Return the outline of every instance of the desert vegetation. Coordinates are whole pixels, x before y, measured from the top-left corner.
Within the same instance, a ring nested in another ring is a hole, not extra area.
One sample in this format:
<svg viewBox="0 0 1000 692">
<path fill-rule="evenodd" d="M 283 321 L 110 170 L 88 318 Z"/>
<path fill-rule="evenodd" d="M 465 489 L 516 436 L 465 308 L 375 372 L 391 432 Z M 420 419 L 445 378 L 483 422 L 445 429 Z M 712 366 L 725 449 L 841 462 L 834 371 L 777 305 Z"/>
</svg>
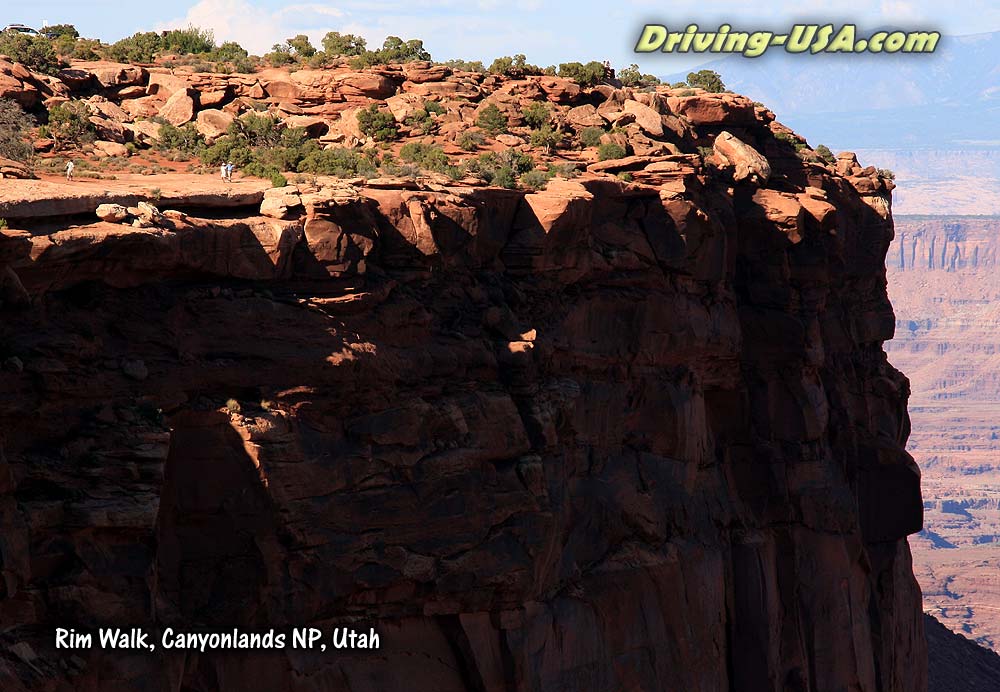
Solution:
<svg viewBox="0 0 1000 692">
<path fill-rule="evenodd" d="M 26 139 L 30 129 L 34 124 L 33 119 L 25 113 L 19 105 L 10 99 L 0 99 L 0 157 L 20 162 L 27 162 L 33 154 L 33 149 L 31 145 Z"/>
</svg>

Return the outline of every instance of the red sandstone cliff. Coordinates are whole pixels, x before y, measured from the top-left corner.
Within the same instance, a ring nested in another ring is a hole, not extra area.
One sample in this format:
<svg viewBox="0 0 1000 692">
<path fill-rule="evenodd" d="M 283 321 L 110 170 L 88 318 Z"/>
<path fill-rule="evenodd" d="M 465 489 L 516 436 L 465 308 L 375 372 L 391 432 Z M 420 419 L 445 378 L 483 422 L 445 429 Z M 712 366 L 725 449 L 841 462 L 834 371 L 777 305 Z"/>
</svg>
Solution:
<svg viewBox="0 0 1000 692">
<path fill-rule="evenodd" d="M 679 154 L 624 164 L 649 173 L 640 185 L 596 176 L 556 183 L 536 194 L 470 186 L 326 184 L 291 191 L 291 219 L 274 220 L 245 207 L 207 213 L 202 200 L 146 230 L 64 216 L 16 219 L 0 237 L 0 432 L 0 687 L 6 690 L 608 690 L 914 692 L 927 687 L 922 615 L 905 536 L 921 528 L 919 473 L 905 450 L 907 381 L 887 363 L 881 344 L 894 334 L 883 263 L 893 232 L 887 183 L 846 156 L 833 167 L 806 163 L 777 146 L 769 119 L 736 96 L 677 101 L 663 118 L 732 157 L 736 175 L 707 171 L 695 156 Z M 383 648 L 371 653 L 168 654 L 54 653 L 52 627 L 128 623 L 184 627 L 376 626 Z"/>
</svg>

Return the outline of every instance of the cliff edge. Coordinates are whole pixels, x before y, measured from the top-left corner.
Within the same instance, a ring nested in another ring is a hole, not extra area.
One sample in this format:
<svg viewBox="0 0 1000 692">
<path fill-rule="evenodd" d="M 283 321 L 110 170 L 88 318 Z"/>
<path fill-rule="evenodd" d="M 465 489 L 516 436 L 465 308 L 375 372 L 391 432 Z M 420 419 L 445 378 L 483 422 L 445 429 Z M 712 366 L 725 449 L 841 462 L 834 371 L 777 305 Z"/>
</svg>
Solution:
<svg viewBox="0 0 1000 692">
<path fill-rule="evenodd" d="M 919 471 L 906 451 L 908 382 L 887 361 L 881 345 L 894 334 L 883 261 L 893 234 L 889 182 L 845 153 L 829 165 L 798 157 L 767 110 L 733 94 L 671 95 L 577 88 L 574 95 L 666 145 L 653 154 L 591 164 L 583 175 L 531 192 L 436 180 L 309 180 L 232 202 L 165 192 L 153 214 L 134 189 L 116 198 L 134 225 L 95 219 L 91 201 L 45 207 L 15 191 L 36 181 L 4 181 L 0 209 L 11 225 L 0 233 L 0 686 L 5 690 L 565 690 L 912 692 L 927 688 L 923 617 L 905 536 L 922 528 Z M 176 629 L 375 627 L 381 648 L 367 651 L 55 651 L 53 628 L 133 625 Z M 529 80 L 554 104 L 569 92 Z"/>
</svg>

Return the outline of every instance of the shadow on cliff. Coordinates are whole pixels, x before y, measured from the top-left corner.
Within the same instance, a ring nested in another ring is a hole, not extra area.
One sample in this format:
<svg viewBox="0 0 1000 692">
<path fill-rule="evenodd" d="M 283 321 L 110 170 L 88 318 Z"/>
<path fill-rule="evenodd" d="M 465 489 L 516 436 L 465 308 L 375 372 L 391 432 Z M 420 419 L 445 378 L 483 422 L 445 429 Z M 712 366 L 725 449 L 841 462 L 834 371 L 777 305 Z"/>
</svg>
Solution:
<svg viewBox="0 0 1000 692">
<path fill-rule="evenodd" d="M 222 627 L 267 625 L 267 612 L 262 612 L 269 565 L 277 556 L 267 547 L 277 542 L 275 513 L 263 482 L 227 414 L 214 411 L 187 411 L 170 417 L 171 436 L 156 526 L 156 596 L 157 620 L 163 624 Z"/>
</svg>

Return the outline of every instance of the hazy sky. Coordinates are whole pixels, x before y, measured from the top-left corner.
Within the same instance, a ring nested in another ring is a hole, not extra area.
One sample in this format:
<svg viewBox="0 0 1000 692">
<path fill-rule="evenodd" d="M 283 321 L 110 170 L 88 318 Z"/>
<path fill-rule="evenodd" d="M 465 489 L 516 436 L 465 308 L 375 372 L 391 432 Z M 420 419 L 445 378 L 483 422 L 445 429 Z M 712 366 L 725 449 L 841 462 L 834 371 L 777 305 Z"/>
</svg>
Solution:
<svg viewBox="0 0 1000 692">
<path fill-rule="evenodd" d="M 319 44 L 319 38 L 329 30 L 360 34 L 377 46 L 386 35 L 423 39 L 434 59 L 462 58 L 489 61 L 496 56 L 524 52 L 529 61 L 543 66 L 573 60 L 610 60 L 617 68 L 635 61 L 646 71 L 662 75 L 708 60 L 704 57 L 636 56 L 631 52 L 643 23 L 653 22 L 681 29 L 692 22 L 711 29 L 726 21 L 739 30 L 782 29 L 797 21 L 855 22 L 862 31 L 887 26 L 918 29 L 936 29 L 949 34 L 968 34 L 1000 30 L 1000 1 L 988 0 L 942 3 L 938 0 L 843 0 L 834 3 L 811 0 L 783 0 L 750 7 L 746 0 L 616 0 L 560 2 L 537 0 L 394 0 L 327 2 L 290 2 L 283 0 L 190 0 L 155 2 L 116 0 L 34 0 L 30 2 L 6 2 L 1 20 L 39 26 L 44 22 L 75 24 L 85 36 L 112 41 L 139 31 L 194 25 L 212 29 L 218 41 L 236 40 L 253 53 L 265 53 L 273 43 L 303 32 Z"/>
</svg>

